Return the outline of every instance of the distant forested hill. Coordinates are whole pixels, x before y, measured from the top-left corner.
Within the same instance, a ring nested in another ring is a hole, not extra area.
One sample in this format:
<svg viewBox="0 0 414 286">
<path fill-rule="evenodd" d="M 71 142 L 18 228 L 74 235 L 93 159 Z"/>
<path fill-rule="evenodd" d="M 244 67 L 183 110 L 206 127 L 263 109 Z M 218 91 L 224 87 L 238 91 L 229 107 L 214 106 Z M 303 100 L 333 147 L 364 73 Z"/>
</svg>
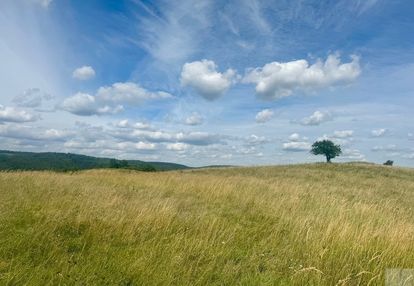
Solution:
<svg viewBox="0 0 414 286">
<path fill-rule="evenodd" d="M 178 164 L 163 162 L 146 162 L 138 160 L 120 160 L 108 158 L 101 158 L 89 156 L 67 153 L 55 153 L 49 152 L 45 153 L 23 152 L 0 150 L 0 170 L 55 170 L 59 171 L 91 169 L 100 168 L 127 168 L 148 171 L 158 171 L 171 170 L 186 169 L 190 167 Z"/>
</svg>

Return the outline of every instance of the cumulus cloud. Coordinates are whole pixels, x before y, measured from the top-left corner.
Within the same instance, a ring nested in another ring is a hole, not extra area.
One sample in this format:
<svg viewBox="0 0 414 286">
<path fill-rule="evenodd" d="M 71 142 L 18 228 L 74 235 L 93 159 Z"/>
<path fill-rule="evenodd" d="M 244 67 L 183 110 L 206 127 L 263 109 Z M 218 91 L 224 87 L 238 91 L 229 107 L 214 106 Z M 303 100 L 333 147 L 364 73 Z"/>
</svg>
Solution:
<svg viewBox="0 0 414 286">
<path fill-rule="evenodd" d="M 199 125 L 203 123 L 203 117 L 199 114 L 196 112 L 195 112 L 190 115 L 190 116 L 185 119 L 184 123 L 188 125 Z"/>
<path fill-rule="evenodd" d="M 247 155 L 256 154 L 257 152 L 256 148 L 254 146 L 250 146 L 248 147 L 243 147 L 239 149 L 236 149 L 236 151 L 238 154 Z"/>
<path fill-rule="evenodd" d="M 344 146 L 348 145 L 353 142 L 353 137 L 352 139 L 353 133 L 353 131 L 351 135 L 350 133 L 352 132 L 348 132 L 336 131 L 336 136 L 335 133 L 331 135 L 324 134 L 324 135 L 317 138 L 317 141 L 328 140 L 332 141 L 336 144 L 340 144 L 338 145 Z M 346 130 L 344 131 L 348 131 L 350 130 Z"/>
<path fill-rule="evenodd" d="M 88 80 L 94 77 L 95 75 L 95 70 L 90 66 L 83 66 L 74 70 L 72 75 L 73 77 L 74 78 L 80 80 Z"/>
<path fill-rule="evenodd" d="M 293 133 L 288 137 L 289 142 L 287 142 L 283 143 L 283 150 L 288 151 L 295 152 L 308 151 L 311 149 L 311 145 L 308 141 L 307 143 L 308 138 L 306 137 L 302 137 L 297 133 Z"/>
<path fill-rule="evenodd" d="M 16 122 L 14 123 L 31 122 L 36 121 L 40 119 L 40 116 L 36 114 L 33 114 L 27 111 L 15 108 L 16 107 L 8 107 L 0 105 L 0 123 L 3 122 Z"/>
<path fill-rule="evenodd" d="M 223 143 L 223 136 L 221 136 L 217 134 L 212 134 L 205 132 L 192 132 L 186 133 L 180 132 L 174 135 L 177 141 L 178 141 L 194 145 L 204 145 L 219 144 Z"/>
<path fill-rule="evenodd" d="M 69 137 L 73 135 L 73 132 L 68 131 L 64 130 L 48 129 L 44 130 L 45 129 L 34 128 L 30 126 L 6 125 L 0 125 L 0 136 L 5 137 L 19 139 L 31 140 L 42 141 L 62 141 Z"/>
<path fill-rule="evenodd" d="M 119 142 L 114 142 L 110 140 L 96 140 L 92 142 L 82 141 L 84 140 L 70 140 L 64 143 L 64 147 L 70 149 L 95 150 L 99 150 L 110 151 L 108 150 L 117 151 L 127 152 L 144 151 L 151 151 L 156 150 L 157 146 L 156 144 L 147 142 L 140 141 L 139 143 L 125 141 Z"/>
<path fill-rule="evenodd" d="M 268 140 L 263 136 L 258 136 L 254 134 L 253 134 L 246 138 L 247 145 L 258 145 L 263 144 L 268 142 Z"/>
<path fill-rule="evenodd" d="M 154 150 L 156 146 L 155 144 L 146 142 L 138 142 L 135 146 L 137 149 L 142 150 Z"/>
<path fill-rule="evenodd" d="M 274 113 L 271 109 L 265 109 L 259 112 L 258 112 L 255 118 L 256 122 L 259 123 L 263 123 L 268 121 L 273 117 Z"/>
<path fill-rule="evenodd" d="M 283 143 L 283 150 L 287 151 L 296 152 L 309 151 L 311 148 L 311 144 L 307 142 L 299 142 L 291 141 L 293 142 L 289 142 Z"/>
<path fill-rule="evenodd" d="M 27 107 L 32 108 L 40 106 L 42 102 L 43 98 L 49 98 L 50 96 L 43 94 L 39 88 L 31 88 L 26 90 L 22 93 L 14 97 L 12 101 L 17 105 L 21 107 Z"/>
<path fill-rule="evenodd" d="M 375 129 L 371 131 L 371 135 L 375 137 L 379 137 L 384 136 L 387 132 L 388 130 L 384 128 L 380 128 L 382 129 Z"/>
<path fill-rule="evenodd" d="M 127 118 L 116 123 L 115 124 L 116 127 L 123 128 L 141 129 L 151 129 L 151 125 L 149 123 L 143 122 L 137 122 L 131 123 Z"/>
<path fill-rule="evenodd" d="M 298 133 L 294 133 L 290 135 L 289 138 L 290 141 L 295 142 L 300 141 L 301 137 L 300 136 Z"/>
<path fill-rule="evenodd" d="M 83 116 L 98 115 L 115 114 L 123 110 L 123 107 L 120 105 L 115 106 L 103 105 L 98 102 L 94 96 L 84 93 L 78 93 L 73 96 L 65 99 L 60 107 L 64 110 L 77 115 Z"/>
<path fill-rule="evenodd" d="M 324 122 L 331 120 L 332 120 L 332 117 L 330 113 L 329 112 L 315 111 L 313 114 L 308 117 L 303 118 L 300 122 L 302 125 L 313 126 L 319 125 Z"/>
<path fill-rule="evenodd" d="M 371 148 L 371 151 L 376 152 L 383 152 L 383 151 L 387 152 L 391 152 L 402 151 L 402 149 L 397 147 L 397 145 L 393 144 L 389 144 L 385 146 L 375 146 Z"/>
<path fill-rule="evenodd" d="M 414 159 L 414 153 L 410 153 L 412 154 L 407 154 L 403 156 L 404 158 L 409 159 Z"/>
<path fill-rule="evenodd" d="M 365 155 L 360 152 L 360 150 L 356 149 L 351 149 L 347 148 L 342 151 L 342 154 L 340 158 L 345 159 L 361 161 L 365 161 Z"/>
<path fill-rule="evenodd" d="M 258 68 L 248 70 L 243 79 L 243 83 L 251 83 L 256 84 L 255 88 L 257 95 L 264 99 L 278 99 L 284 97 L 290 96 L 296 91 L 311 91 L 326 87 L 349 83 L 353 81 L 360 75 L 361 71 L 358 57 L 354 55 L 351 56 L 351 62 L 342 64 L 338 54 L 333 54 L 328 56 L 325 62 L 319 60 L 315 63 L 311 65 L 304 59 L 284 63 L 278 62 L 272 62 Z"/>
<path fill-rule="evenodd" d="M 70 97 L 66 98 L 60 106 L 62 109 L 77 115 L 86 116 L 115 114 L 124 110 L 123 104 L 127 104 L 130 106 L 138 105 L 147 100 L 156 99 L 165 99 L 173 97 L 168 93 L 160 91 L 158 92 L 151 92 L 139 86 L 138 84 L 130 82 L 126 82 L 124 83 L 116 83 L 111 86 L 99 88 L 95 96 L 85 93 L 78 93 Z"/>
<path fill-rule="evenodd" d="M 352 130 L 344 130 L 340 131 L 334 131 L 333 136 L 335 138 L 348 138 L 353 136 L 354 131 Z"/>
<path fill-rule="evenodd" d="M 140 130 L 136 129 L 131 131 L 127 130 L 113 130 L 108 132 L 112 136 L 124 140 L 139 140 L 151 142 L 155 142 L 178 143 L 176 142 L 184 143 L 192 145 L 196 145 L 203 146 L 215 144 L 223 144 L 226 137 L 222 135 L 215 134 L 211 134 L 206 132 L 168 132 L 160 130 Z"/>
<path fill-rule="evenodd" d="M 233 69 L 229 69 L 223 73 L 217 71 L 217 65 L 213 61 L 204 59 L 203 60 L 186 63 L 183 66 L 181 74 L 181 85 L 191 87 L 193 90 L 204 98 L 208 100 L 212 100 L 216 99 L 225 93 L 229 88 L 233 84 L 236 77 L 236 73 Z"/>
<path fill-rule="evenodd" d="M 132 147 L 138 150 L 153 150 L 157 147 L 156 146 L 154 143 L 144 142 L 141 141 L 137 143 L 133 143 Z M 118 143 L 118 145 L 120 148 L 121 149 L 125 149 L 125 147 L 121 144 L 126 144 L 124 143 Z M 130 144 L 128 144 L 124 146 L 128 146 Z"/>
<path fill-rule="evenodd" d="M 183 151 L 187 149 L 188 149 L 189 145 L 188 144 L 177 142 L 179 143 L 170 143 L 166 145 L 166 147 L 168 150 L 179 151 Z"/>
<path fill-rule="evenodd" d="M 155 92 L 151 92 L 143 88 L 138 84 L 131 82 L 119 82 L 115 83 L 111 86 L 100 87 L 97 92 L 96 96 L 99 100 L 103 102 L 124 103 L 132 105 L 138 105 L 143 103 L 144 101 L 154 99 L 165 99 L 170 98 L 173 96 L 166 92 L 161 91 Z"/>
</svg>

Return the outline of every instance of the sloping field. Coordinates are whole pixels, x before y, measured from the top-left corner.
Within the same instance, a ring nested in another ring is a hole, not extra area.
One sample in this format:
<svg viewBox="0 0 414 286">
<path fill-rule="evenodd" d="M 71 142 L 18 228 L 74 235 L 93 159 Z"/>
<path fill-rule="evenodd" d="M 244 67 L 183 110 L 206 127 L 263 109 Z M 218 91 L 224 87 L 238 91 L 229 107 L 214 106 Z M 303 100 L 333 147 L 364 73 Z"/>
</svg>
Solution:
<svg viewBox="0 0 414 286">
<path fill-rule="evenodd" d="M 211 169 L 149 173 L 118 170 L 94 170 L 71 173 L 36 172 L 20 172 L 0 173 L 0 284 L 5 285 L 282 285 L 383 285 L 385 268 L 414 268 L 414 170 L 355 164 L 316 164 L 274 167 Z"/>
</svg>

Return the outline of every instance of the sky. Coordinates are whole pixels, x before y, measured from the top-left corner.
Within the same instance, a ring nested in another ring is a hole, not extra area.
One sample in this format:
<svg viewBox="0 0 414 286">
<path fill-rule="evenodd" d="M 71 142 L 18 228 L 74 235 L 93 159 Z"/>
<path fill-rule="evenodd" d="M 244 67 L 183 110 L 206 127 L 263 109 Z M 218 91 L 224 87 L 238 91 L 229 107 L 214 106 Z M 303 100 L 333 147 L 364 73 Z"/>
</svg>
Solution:
<svg viewBox="0 0 414 286">
<path fill-rule="evenodd" d="M 391 159 L 399 166 L 414 166 L 414 14 L 414 2 L 410 0 L 339 0 L 335 1 L 301 0 L 260 1 L 256 0 L 223 1 L 215 0 L 148 1 L 140 0 L 0 0 L 0 149 L 20 151 L 53 152 L 67 152 L 103 157 L 173 162 L 196 166 L 221 164 L 232 165 L 264 165 L 302 163 L 323 161 L 324 157 L 311 155 L 309 151 L 313 142 L 327 138 L 340 145 L 343 153 L 335 162 L 362 161 L 381 163 Z"/>
</svg>

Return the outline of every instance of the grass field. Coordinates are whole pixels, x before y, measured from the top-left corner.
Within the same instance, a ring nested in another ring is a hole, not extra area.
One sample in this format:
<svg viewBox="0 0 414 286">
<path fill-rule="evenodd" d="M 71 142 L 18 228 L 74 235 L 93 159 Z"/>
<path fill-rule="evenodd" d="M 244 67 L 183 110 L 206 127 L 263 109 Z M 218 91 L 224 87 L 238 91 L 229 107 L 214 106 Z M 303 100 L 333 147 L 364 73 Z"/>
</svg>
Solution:
<svg viewBox="0 0 414 286">
<path fill-rule="evenodd" d="M 366 285 L 383 285 L 385 268 L 414 268 L 414 170 L 357 164 L 313 164 L 289 166 L 246 168 L 212 169 L 147 173 L 123 170 L 95 170 L 72 173 L 32 172 L 20 172 L 0 173 L 0 284 L 5 285 Z"/>
</svg>

